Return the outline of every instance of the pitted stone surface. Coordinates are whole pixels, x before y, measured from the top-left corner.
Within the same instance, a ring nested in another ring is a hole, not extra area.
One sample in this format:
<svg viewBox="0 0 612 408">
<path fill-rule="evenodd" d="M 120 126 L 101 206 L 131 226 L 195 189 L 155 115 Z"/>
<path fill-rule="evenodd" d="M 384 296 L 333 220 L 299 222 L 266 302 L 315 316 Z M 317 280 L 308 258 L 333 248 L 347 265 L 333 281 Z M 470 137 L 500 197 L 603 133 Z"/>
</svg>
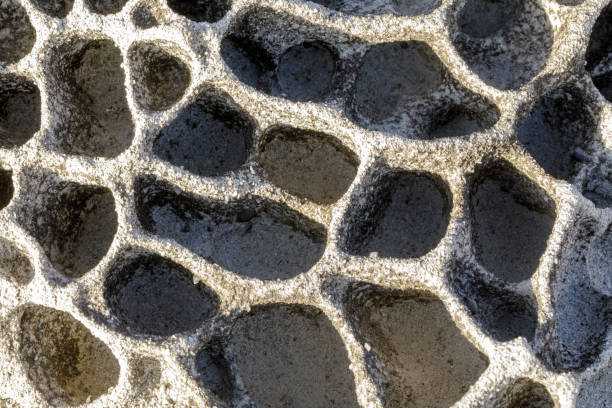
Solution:
<svg viewBox="0 0 612 408">
<path fill-rule="evenodd" d="M 612 306 L 610 273 L 612 217 L 611 1 L 607 0 L 373 0 L 0 0 L 0 332 L 0 407 L 87 406 L 281 408 L 319 407 L 602 408 L 610 405 L 610 368 L 612 364 Z"/>
</svg>

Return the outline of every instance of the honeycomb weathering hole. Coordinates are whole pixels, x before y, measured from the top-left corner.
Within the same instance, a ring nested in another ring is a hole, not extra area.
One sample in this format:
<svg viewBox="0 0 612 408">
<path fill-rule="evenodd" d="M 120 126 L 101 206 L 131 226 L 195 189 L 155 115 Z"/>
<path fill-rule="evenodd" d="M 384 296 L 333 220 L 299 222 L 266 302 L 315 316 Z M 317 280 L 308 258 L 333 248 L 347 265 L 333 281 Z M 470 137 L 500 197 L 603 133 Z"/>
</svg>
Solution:
<svg viewBox="0 0 612 408">
<path fill-rule="evenodd" d="M 275 127 L 267 130 L 263 137 L 264 142 L 258 154 L 258 162 L 264 170 L 266 176 L 271 182 L 293 194 L 313 201 L 320 204 L 332 204 L 342 197 L 349 187 L 355 177 L 359 160 L 356 154 L 342 145 L 337 139 L 324 133 L 288 127 Z"/>
<path fill-rule="evenodd" d="M 207 92 L 195 102 L 183 109 L 175 119 L 162 129 L 153 144 L 153 152 L 160 158 L 199 176 L 220 176 L 237 169 L 246 162 L 251 146 L 255 126 L 252 119 L 226 95 Z"/>
<path fill-rule="evenodd" d="M 111 40 L 106 39 L 86 40 L 73 39 L 52 49 L 50 58 L 47 62 L 55 67 L 49 71 L 51 86 L 61 91 L 55 93 L 56 99 L 50 104 L 52 113 L 55 117 L 55 130 L 58 145 L 63 152 L 70 154 L 78 154 L 111 158 L 117 156 L 131 145 L 134 132 L 134 128 L 125 93 L 125 75 L 121 65 L 123 61 L 121 53 Z"/>
<path fill-rule="evenodd" d="M 472 219 L 472 240 L 476 253 L 477 260 L 490 272 L 504 281 L 517 282 L 530 278 L 538 267 L 540 258 L 545 251 L 549 235 L 551 234 L 555 218 L 555 207 L 553 202 L 544 190 L 507 162 L 496 162 L 477 169 L 470 196 L 470 204 Z"/>
<path fill-rule="evenodd" d="M 136 6 L 132 12 L 132 21 L 137 28 L 145 29 L 153 27 L 158 25 L 159 23 L 149 4 L 145 3 L 141 3 Z"/>
<path fill-rule="evenodd" d="M 199 198 L 176 190 L 173 186 L 142 177 L 137 183 L 137 215 L 144 229 L 163 238 L 170 238 L 199 255 L 231 271 L 244 276 L 268 280 L 291 278 L 310 269 L 322 257 L 326 243 L 326 231 L 324 227 L 283 205 L 261 198 L 253 197 L 227 203 L 215 200 Z"/>
<path fill-rule="evenodd" d="M 0 35 L 0 63 L 12 63 L 16 62 L 27 55 L 31 51 L 36 39 L 36 33 L 24 8 L 15 0 L 3 0 L 0 4 Z"/>
<path fill-rule="evenodd" d="M 364 208 L 355 208 L 350 212 L 347 220 L 352 222 L 344 248 L 351 254 L 366 256 L 373 252 L 377 253 L 379 257 L 416 258 L 424 255 L 437 246 L 446 232 L 450 217 L 451 194 L 447 183 L 437 176 L 429 173 L 419 173 L 401 170 L 392 170 L 378 180 L 373 193 L 368 197 Z"/>
<path fill-rule="evenodd" d="M 73 6 L 74 0 L 31 0 L 32 4 L 38 9 L 42 11 L 50 16 L 58 18 L 64 18 L 68 15 L 71 10 Z"/>
<path fill-rule="evenodd" d="M 58 404 L 78 405 L 95 400 L 118 383 L 120 368 L 119 364 L 109 348 L 83 325 L 65 312 L 41 306 L 26 306 L 20 321 L 20 352 L 29 377 L 44 397 L 54 405 Z"/>
<path fill-rule="evenodd" d="M 592 30 L 589 44 L 586 53 L 586 68 L 592 78 L 593 82 L 600 92 L 607 100 L 612 102 L 612 43 L 609 38 L 612 38 L 612 3 L 603 9 Z"/>
<path fill-rule="evenodd" d="M 129 51 L 129 58 L 133 67 L 132 76 L 137 102 L 146 109 L 156 111 L 165 110 L 174 104 L 183 96 L 191 81 L 190 71 L 184 62 L 167 51 L 153 43 L 140 42 L 132 45 Z"/>
<path fill-rule="evenodd" d="M 474 268 L 459 265 L 449 273 L 450 285 L 483 330 L 487 334 L 496 340 L 502 342 L 509 341 L 522 336 L 529 341 L 533 341 L 537 325 L 537 314 L 535 309 L 526 298 L 508 290 L 496 286 L 492 283 L 487 283 Z"/>
<path fill-rule="evenodd" d="M 425 43 L 413 41 L 405 42 L 385 43 L 373 46 L 365 55 L 359 69 L 355 87 L 353 105 L 357 113 L 366 119 L 379 123 L 384 121 L 399 113 L 411 100 L 431 93 L 436 90 L 442 85 L 444 69 L 440 61 L 433 51 Z"/>
<path fill-rule="evenodd" d="M 333 10 L 340 11 L 348 14 L 361 15 L 365 15 L 392 14 L 402 16 L 414 16 L 428 14 L 434 11 L 441 4 L 441 0 L 389 0 L 366 2 L 359 0 L 310 0 L 313 2 L 324 6 Z"/>
<path fill-rule="evenodd" d="M 555 405 L 550 394 L 545 387 L 541 384 L 525 378 L 521 378 L 507 390 L 498 406 L 504 408 L 554 408 Z"/>
<path fill-rule="evenodd" d="M 223 344 L 217 340 L 213 340 L 198 352 L 195 356 L 194 362 L 198 381 L 222 401 L 229 402 L 232 400 L 235 390 L 235 383 L 228 360 L 225 355 Z"/>
<path fill-rule="evenodd" d="M 137 334 L 167 336 L 196 329 L 217 313 L 219 302 L 217 295 L 201 283 L 194 284 L 193 276 L 188 270 L 174 262 L 155 254 L 141 254 L 123 263 L 118 261 L 104 281 L 104 296 L 111 311 L 127 329 Z"/>
<path fill-rule="evenodd" d="M 40 116 L 41 103 L 40 94 L 37 86 L 27 78 L 8 74 L 10 75 L 0 75 L 0 148 L 9 148 L 23 145 L 39 130 L 41 121 Z"/>
<path fill-rule="evenodd" d="M 118 226 L 117 215 L 115 211 L 115 202 L 111 191 L 106 188 L 61 181 L 54 176 L 46 176 L 32 198 L 32 207 L 21 214 L 20 221 L 38 240 L 47 256 L 57 271 L 69 278 L 78 278 L 96 266 L 106 254 L 111 245 Z"/>
<path fill-rule="evenodd" d="M 223 18 L 231 7 L 231 0 L 167 0 L 168 6 L 176 13 L 182 15 L 191 20 L 198 22 L 204 22 L 213 23 Z"/>
<path fill-rule="evenodd" d="M 453 41 L 458 51 L 473 71 L 477 73 L 485 83 L 503 90 L 518 88 L 536 76 L 545 66 L 552 48 L 553 34 L 550 22 L 544 10 L 534 0 L 512 0 L 508 2 L 500 2 L 496 0 L 468 0 L 459 12 L 457 19 L 458 32 L 453 36 Z"/>
<path fill-rule="evenodd" d="M 14 190 L 12 178 L 12 171 L 0 169 L 0 210 L 7 206 L 13 198 Z"/>
<path fill-rule="evenodd" d="M 84 0 L 85 3 L 88 9 L 97 14 L 105 15 L 117 13 L 123 9 L 128 0 Z"/>
<path fill-rule="evenodd" d="M 577 397 L 577 407 L 586 408 L 596 408 L 612 406 L 612 395 L 610 392 L 610 385 L 612 382 L 612 367 L 609 366 L 604 368 L 582 384 Z"/>
<path fill-rule="evenodd" d="M 30 283 L 34 277 L 34 269 L 28 258 L 23 254 L 21 250 L 7 240 L 0 239 L 0 276 L 10 279 L 19 285 L 26 285 Z"/>
<path fill-rule="evenodd" d="M 357 285 L 350 290 L 346 300 L 349 318 L 355 326 L 359 335 L 371 346 L 372 356 L 381 361 L 386 378 L 383 384 L 379 384 L 383 395 L 384 406 L 390 408 L 414 406 L 415 407 L 448 407 L 461 398 L 486 369 L 489 363 L 488 358 L 479 352 L 461 333 L 451 318 L 444 305 L 439 299 L 425 292 L 415 291 L 398 292 L 376 287 Z"/>
<path fill-rule="evenodd" d="M 540 98 L 534 106 L 530 114 L 520 125 L 518 131 L 518 139 L 529 153 L 545 171 L 554 177 L 570 181 L 579 168 L 579 163 L 590 160 L 589 155 L 585 151 L 589 138 L 596 130 L 596 115 L 589 109 L 588 102 L 580 89 L 573 87 L 557 89 L 551 93 Z"/>
<path fill-rule="evenodd" d="M 300 407 L 307 408 L 330 407 L 359 407 L 356 398 L 353 374 L 349 368 L 350 362 L 341 338 L 327 317 L 319 310 L 311 306 L 274 304 L 254 307 L 250 312 L 239 317 L 233 325 L 228 344 L 232 351 L 234 363 L 250 398 L 260 407 Z"/>
<path fill-rule="evenodd" d="M 299 101 L 312 101 L 316 102 L 324 100 L 330 93 L 332 89 L 334 76 L 336 69 L 336 55 L 323 43 L 302 43 L 289 48 L 280 56 L 277 68 L 277 76 L 281 94 L 289 99 Z"/>
<path fill-rule="evenodd" d="M 589 218 L 584 218 L 576 221 L 570 234 L 566 237 L 561 250 L 563 257 L 559 261 L 551 277 L 552 298 L 555 314 L 546 326 L 547 332 L 546 341 L 539 354 L 551 369 L 558 372 L 571 371 L 582 371 L 595 362 L 604 348 L 607 331 L 612 321 L 612 298 L 601 292 L 606 288 L 601 286 L 602 281 L 595 279 L 599 273 L 610 275 L 610 268 L 597 271 L 599 267 L 606 267 L 605 262 L 600 265 L 601 257 L 610 257 L 610 252 L 603 248 L 599 237 L 595 236 L 595 221 Z"/>
</svg>

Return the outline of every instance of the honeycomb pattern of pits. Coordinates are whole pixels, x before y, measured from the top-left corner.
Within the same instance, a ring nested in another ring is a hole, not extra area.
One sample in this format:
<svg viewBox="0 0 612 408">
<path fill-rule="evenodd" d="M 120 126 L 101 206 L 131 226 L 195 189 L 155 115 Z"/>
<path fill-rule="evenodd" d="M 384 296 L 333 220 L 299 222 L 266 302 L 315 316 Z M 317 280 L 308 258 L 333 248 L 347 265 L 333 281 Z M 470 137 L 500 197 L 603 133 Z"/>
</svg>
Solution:
<svg viewBox="0 0 612 408">
<path fill-rule="evenodd" d="M 541 257 L 545 250 L 555 219 L 555 205 L 545 191 L 507 162 L 499 161 L 485 166 L 477 170 L 471 187 L 470 204 L 472 219 L 472 240 L 478 262 L 492 274 L 507 282 L 518 282 L 530 278 L 538 267 Z"/>
<path fill-rule="evenodd" d="M 548 327 L 552 333 L 541 353 L 544 360 L 551 368 L 558 371 L 583 370 L 597 359 L 605 343 L 606 332 L 612 321 L 612 298 L 600 291 L 599 281 L 592 282 L 591 275 L 610 275 L 610 269 L 597 269 L 606 267 L 605 263 L 598 265 L 599 257 L 610 258 L 610 252 L 603 247 L 601 254 L 593 250 L 602 245 L 601 238 L 594 238 L 594 221 L 587 218 L 577 221 L 575 233 L 568 236 L 563 248 L 563 257 L 553 277 L 557 284 L 552 292 L 556 313 L 555 318 Z"/>
<path fill-rule="evenodd" d="M 366 256 L 374 252 L 380 257 L 407 258 L 417 258 L 423 256 L 436 247 L 446 232 L 450 217 L 450 211 L 452 199 L 447 183 L 435 175 L 394 169 L 388 171 L 376 181 L 375 191 L 368 197 L 366 207 L 353 209 L 350 215 L 352 221 L 345 248 L 350 254 Z"/>
<path fill-rule="evenodd" d="M 22 225 L 37 239 L 53 267 L 60 273 L 69 278 L 78 278 L 96 266 L 106 254 L 113 241 L 118 227 L 118 223 L 113 194 L 107 188 L 81 184 L 65 181 L 52 174 L 46 174 L 39 178 L 38 190 L 32 189 L 34 201 L 25 204 L 19 218 Z"/>
<path fill-rule="evenodd" d="M 497 341 L 504 342 L 520 337 L 533 341 L 538 323 L 536 310 L 527 298 L 511 291 L 497 286 L 493 283 L 486 282 L 479 272 L 468 266 L 459 264 L 449 274 L 450 284 L 461 300 L 480 326 L 486 333 Z"/>
<path fill-rule="evenodd" d="M 123 59 L 120 51 L 110 39 L 96 39 L 90 40 L 72 39 L 54 48 L 51 52 L 48 63 L 56 68 L 50 74 L 50 81 L 63 91 L 57 94 L 58 101 L 50 105 L 52 112 L 57 119 L 56 137 L 59 148 L 65 153 L 112 158 L 117 156 L 130 146 L 134 133 L 134 128 L 124 89 L 125 75 L 122 67 Z"/>
<path fill-rule="evenodd" d="M 132 21 L 137 28 L 146 29 L 157 26 L 159 23 L 156 17 L 149 6 L 145 3 L 141 3 L 135 7 L 132 13 Z"/>
<path fill-rule="evenodd" d="M 231 401 L 234 396 L 235 390 L 235 381 L 228 360 L 225 355 L 223 345 L 219 340 L 213 340 L 198 352 L 195 356 L 195 368 L 198 375 L 198 379 L 205 388 L 209 390 L 221 400 L 226 402 Z"/>
<path fill-rule="evenodd" d="M 194 174 L 207 177 L 220 176 L 237 169 L 245 163 L 250 152 L 254 130 L 254 124 L 248 115 L 226 95 L 205 92 L 197 100 L 182 110 L 174 120 L 161 130 L 153 144 L 153 153 L 162 159 L 176 166 L 180 166 Z"/>
<path fill-rule="evenodd" d="M 0 44 L 0 64 L 5 63 L 12 63 L 16 62 L 28 54 L 31 50 L 36 39 L 36 33 L 25 10 L 17 0 L 3 0 L 0 4 Z"/>
<path fill-rule="evenodd" d="M 75 0 L 31 0 L 31 3 L 38 9 L 42 11 L 52 17 L 61 18 L 65 18 L 69 14 L 72 9 Z"/>
<path fill-rule="evenodd" d="M 36 85 L 31 81 L 23 77 L 12 75 L 0 75 L 0 148 L 7 148 L 20 146 L 27 142 L 40 128 L 40 116 L 41 102 L 40 93 Z"/>
<path fill-rule="evenodd" d="M 35 272 L 31 263 L 25 254 L 13 244 L 6 240 L 0 238 L 0 276 L 12 280 L 19 285 L 26 285 L 30 283 L 34 277 Z"/>
<path fill-rule="evenodd" d="M 12 171 L 0 169 L 0 209 L 4 208 L 9 204 L 13 197 L 14 191 L 12 176 Z"/>
<path fill-rule="evenodd" d="M 358 407 L 353 376 L 350 370 L 348 357 L 340 337 L 328 318 L 318 309 L 308 306 L 274 304 L 254 308 L 248 313 L 237 319 L 233 326 L 228 346 L 232 351 L 234 361 L 249 396 L 259 408 L 288 407 L 316 408 L 321 407 Z"/>
<path fill-rule="evenodd" d="M 528 152 L 547 173 L 557 178 L 570 181 L 579 169 L 579 164 L 591 160 L 587 151 L 588 137 L 594 133 L 596 125 L 594 114 L 590 111 L 588 103 L 578 88 L 561 88 L 540 98 L 533 108 L 530 114 L 521 124 L 518 131 L 518 139 Z"/>
<path fill-rule="evenodd" d="M 143 177 L 137 184 L 137 215 L 144 229 L 163 238 L 170 238 L 199 255 L 239 275 L 266 280 L 287 279 L 309 270 L 323 255 L 326 242 L 326 232 L 323 226 L 278 203 L 255 197 L 228 203 L 198 198 L 192 195 L 176 191 L 175 187 Z"/>
<path fill-rule="evenodd" d="M 451 318 L 442 302 L 434 296 L 426 292 L 418 291 L 394 291 L 367 285 L 355 285 L 349 291 L 346 301 L 350 317 L 357 330 L 371 348 L 372 357 L 381 360 L 385 374 L 384 383 L 379 385 L 383 394 L 384 406 L 390 408 L 409 406 L 420 407 L 448 407 L 461 398 L 486 369 L 489 363 L 488 358 L 477 350 L 461 333 Z"/>
<path fill-rule="evenodd" d="M 79 405 L 96 399 L 118 383 L 120 367 L 118 362 L 107 345 L 95 336 L 81 323 L 65 312 L 41 306 L 30 305 L 24 309 L 20 322 L 20 353 L 27 370 L 28 375 L 44 397 L 52 404 L 63 403 L 70 405 Z"/>
<path fill-rule="evenodd" d="M 114 14 L 120 12 L 127 2 L 129 0 L 84 0 L 86 5 L 92 12 L 103 15 Z"/>
<path fill-rule="evenodd" d="M 140 254 L 124 262 L 118 262 L 105 279 L 104 297 L 110 309 L 126 329 L 138 334 L 162 336 L 169 336 L 181 332 L 193 330 L 217 313 L 219 301 L 216 295 L 202 283 L 194 284 L 191 272 L 174 262 L 155 254 Z"/>
<path fill-rule="evenodd" d="M 389 0 L 366 2 L 355 0 L 310 0 L 313 2 L 324 6 L 332 10 L 339 11 L 347 14 L 362 15 L 367 15 L 390 14 L 401 16 L 417 16 L 427 14 L 432 12 L 441 5 L 441 0 L 428 1 L 420 0 Z"/>
<path fill-rule="evenodd" d="M 607 100 L 612 102 L 612 45 L 610 41 L 612 37 L 612 5 L 609 4 L 602 10 L 593 27 L 590 39 L 586 53 L 586 68 L 592 78 L 594 85 L 598 88 L 600 92 Z"/>
<path fill-rule="evenodd" d="M 525 378 L 521 378 L 509 388 L 498 406 L 506 408 L 554 408 L 555 405 L 550 394 L 545 387 L 541 384 Z"/>
<path fill-rule="evenodd" d="M 455 21 L 456 27 L 452 40 L 459 53 L 473 71 L 487 84 L 503 90 L 518 88 L 528 82 L 540 72 L 546 64 L 552 48 L 553 36 L 551 24 L 545 12 L 537 2 L 532 0 L 513 0 L 505 2 L 494 0 L 467 0 L 459 11 Z"/>
<path fill-rule="evenodd" d="M 137 100 L 143 108 L 154 111 L 159 111 L 167 109 L 176 103 L 184 94 L 190 83 L 190 73 L 188 67 L 179 59 L 155 44 L 149 43 L 137 43 L 130 48 L 129 58 L 133 68 L 133 81 Z"/>
<path fill-rule="evenodd" d="M 213 23 L 223 18 L 231 7 L 231 0 L 167 0 L 168 6 L 176 13 L 196 22 L 204 22 Z"/>
<path fill-rule="evenodd" d="M 170 407 L 281 408 L 314 407 L 598 408 L 610 406 L 612 287 L 610 276 L 612 216 L 611 0 L 77 0 L 0 0 L 0 333 L 0 407 Z"/>
<path fill-rule="evenodd" d="M 357 72 L 356 81 L 348 107 L 349 113 L 358 124 L 369 129 L 388 131 L 398 131 L 406 136 L 426 139 L 461 136 L 493 126 L 499 118 L 499 111 L 489 102 L 477 96 L 457 83 L 430 47 L 423 42 L 412 41 L 377 44 L 371 47 L 364 56 Z M 411 129 L 413 133 L 408 135 L 405 129 Z"/>
<path fill-rule="evenodd" d="M 355 178 L 359 161 L 357 156 L 332 136 L 323 133 L 283 126 L 279 126 L 267 130 L 264 135 L 262 144 L 258 156 L 258 162 L 271 182 L 294 195 L 311 200 L 319 204 L 332 204 L 342 197 Z"/>
</svg>

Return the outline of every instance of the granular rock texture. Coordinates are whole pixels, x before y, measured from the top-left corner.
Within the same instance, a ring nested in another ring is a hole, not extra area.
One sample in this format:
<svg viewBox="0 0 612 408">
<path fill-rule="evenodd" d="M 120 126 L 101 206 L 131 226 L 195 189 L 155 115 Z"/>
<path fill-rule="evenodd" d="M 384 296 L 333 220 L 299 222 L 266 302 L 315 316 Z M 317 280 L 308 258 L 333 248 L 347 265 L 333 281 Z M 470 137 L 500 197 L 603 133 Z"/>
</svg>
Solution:
<svg viewBox="0 0 612 408">
<path fill-rule="evenodd" d="M 0 333 L 0 407 L 12 407 L 427 408 L 609 408 L 612 401 L 612 3 L 603 0 L 0 0 Z"/>
</svg>

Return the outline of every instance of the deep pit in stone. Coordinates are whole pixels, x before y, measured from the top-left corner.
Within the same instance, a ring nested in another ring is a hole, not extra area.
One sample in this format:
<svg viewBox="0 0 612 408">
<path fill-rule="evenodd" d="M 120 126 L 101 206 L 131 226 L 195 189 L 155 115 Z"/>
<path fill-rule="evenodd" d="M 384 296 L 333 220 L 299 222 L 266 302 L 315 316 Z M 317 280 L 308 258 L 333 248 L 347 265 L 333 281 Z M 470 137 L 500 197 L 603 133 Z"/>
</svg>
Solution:
<svg viewBox="0 0 612 408">
<path fill-rule="evenodd" d="M 428 14 L 434 11 L 441 4 L 441 0 L 435 0 L 431 1 L 425 0 L 390 0 L 366 2 L 359 0 L 310 0 L 313 2 L 319 4 L 336 11 L 340 11 L 344 13 L 358 15 L 378 15 L 391 14 L 401 16 L 415 16 Z"/>
<path fill-rule="evenodd" d="M 176 13 L 196 22 L 204 22 L 213 23 L 224 17 L 231 7 L 231 0 L 167 0 L 168 6 Z"/>
<path fill-rule="evenodd" d="M 421 42 L 404 42 L 385 43 L 372 46 L 366 53 L 360 66 L 356 82 L 353 100 L 353 106 L 356 112 L 367 120 L 380 123 L 399 113 L 403 109 L 414 99 L 430 94 L 442 86 L 444 69 L 439 59 L 427 44 Z M 359 123 L 368 124 L 357 118 Z"/>
<path fill-rule="evenodd" d="M 59 273 L 70 278 L 78 278 L 96 266 L 106 254 L 114 238 L 118 225 L 113 194 L 107 188 L 79 184 L 61 180 L 53 175 L 47 175 L 38 186 L 38 190 L 33 190 L 32 202 L 20 213 L 20 222 L 38 241 L 52 264 Z"/>
<path fill-rule="evenodd" d="M 222 344 L 218 339 L 214 339 L 203 348 L 196 354 L 194 359 L 195 369 L 198 375 L 197 379 L 205 388 L 209 390 L 222 401 L 229 403 L 233 398 L 235 390 L 235 384 L 229 363 L 224 353 L 224 349 Z"/>
<path fill-rule="evenodd" d="M 48 73 L 51 87 L 57 87 L 60 91 L 55 94 L 55 100 L 50 106 L 52 112 L 56 142 L 64 153 L 112 158 L 117 156 L 130 146 L 134 133 L 134 127 L 127 101 L 124 84 L 125 76 L 121 65 L 123 61 L 120 51 L 110 39 L 96 39 L 88 40 L 75 38 L 59 45 L 51 50 L 51 55 L 47 63 L 55 68 Z"/>
<path fill-rule="evenodd" d="M 170 238 L 199 255 L 239 275 L 266 280 L 287 279 L 307 271 L 316 264 L 323 254 L 326 242 L 326 231 L 323 226 L 281 204 L 257 197 L 252 197 L 226 203 L 215 200 L 201 198 L 179 191 L 173 186 L 147 178 L 140 178 L 137 183 L 137 215 L 145 230 L 162 238 Z"/>
<path fill-rule="evenodd" d="M 135 26 L 142 29 L 147 29 L 159 25 L 159 23 L 156 17 L 148 4 L 143 2 L 139 4 L 133 9 L 132 14 L 132 21 Z"/>
<path fill-rule="evenodd" d="M 127 2 L 129 0 L 84 0 L 85 4 L 89 10 L 93 12 L 98 14 L 105 15 L 114 14 L 120 12 Z"/>
<path fill-rule="evenodd" d="M 136 334 L 167 336 L 196 329 L 217 313 L 219 302 L 218 297 L 202 283 L 195 284 L 191 272 L 175 262 L 154 254 L 140 254 L 124 262 L 117 262 L 104 281 L 104 296 L 109 308 L 127 330 Z"/>
<path fill-rule="evenodd" d="M 384 406 L 388 408 L 405 407 L 448 407 L 460 399 L 477 380 L 489 364 L 488 358 L 478 351 L 461 333 L 451 318 L 444 305 L 440 300 L 427 292 L 415 291 L 395 291 L 367 285 L 356 285 L 351 288 L 345 301 L 347 305 L 350 320 L 355 326 L 358 333 L 371 348 L 366 354 L 367 358 L 379 359 L 384 368 L 384 380 L 379 386 L 383 396 Z"/>
<path fill-rule="evenodd" d="M 541 6 L 532 0 L 514 0 L 503 2 L 495 0 L 468 0 L 458 13 L 456 24 L 458 30 L 452 39 L 459 53 L 473 71 L 487 84 L 503 90 L 518 88 L 528 82 L 544 68 L 552 49 L 553 35 L 551 24 Z"/>
<path fill-rule="evenodd" d="M 356 175 L 359 160 L 356 154 L 341 144 L 335 137 L 320 132 L 283 126 L 277 126 L 267 130 L 264 135 L 262 145 L 258 154 L 258 162 L 265 172 L 266 178 L 279 187 L 299 197 L 306 198 L 320 204 L 332 204 L 342 197 L 349 187 Z"/>
<path fill-rule="evenodd" d="M 26 285 L 30 283 L 34 277 L 34 268 L 26 255 L 18 248 L 15 245 L 4 239 L 0 239 L 0 277 L 11 280 L 19 285 Z"/>
<path fill-rule="evenodd" d="M 27 55 L 31 50 L 36 39 L 36 33 L 24 8 L 15 0 L 3 0 L 0 4 L 0 35 L 0 64 L 5 63 L 12 63 L 16 62 Z"/>
<path fill-rule="evenodd" d="M 359 407 L 356 398 L 353 374 L 349 368 L 350 363 L 342 340 L 328 318 L 319 310 L 311 306 L 299 305 L 274 304 L 253 307 L 250 312 L 239 317 L 233 325 L 228 345 L 231 349 L 238 372 L 249 396 L 260 408 L 291 407 L 313 408 L 326 407 Z"/>
<path fill-rule="evenodd" d="M 449 274 L 450 285 L 484 332 L 499 342 L 506 342 L 522 336 L 529 341 L 533 341 L 537 325 L 537 311 L 530 303 L 528 299 L 509 290 L 498 287 L 491 283 L 486 282 L 478 270 L 470 266 L 458 265 Z"/>
<path fill-rule="evenodd" d="M 593 82 L 600 92 L 607 100 L 612 102 L 612 41 L 609 40 L 612 38 L 612 3 L 603 9 L 600 15 L 597 19 L 591 33 L 590 41 L 586 53 L 586 68 L 592 78 Z"/>
<path fill-rule="evenodd" d="M 570 181 L 580 167 L 580 163 L 590 161 L 587 145 L 591 136 L 595 132 L 597 124 L 597 112 L 593 112 L 590 108 L 583 91 L 576 87 L 565 87 L 556 90 L 540 98 L 533 107 L 531 113 L 521 124 L 518 129 L 518 139 L 529 153 L 547 173 L 556 178 Z"/>
<path fill-rule="evenodd" d="M 246 162 L 251 146 L 255 126 L 252 119 L 226 95 L 212 91 L 206 91 L 195 102 L 183 109 L 175 119 L 163 128 L 153 143 L 153 153 L 162 159 L 197 175 L 210 177 L 223 175 L 236 170 Z"/>
<path fill-rule="evenodd" d="M 326 99 L 332 89 L 334 76 L 336 69 L 336 56 L 325 43 L 302 43 L 289 48 L 279 57 L 278 66 L 276 71 L 281 94 L 291 100 L 298 101 L 310 101 L 317 102 Z"/>
<path fill-rule="evenodd" d="M 550 394 L 545 387 L 541 384 L 525 378 L 521 378 L 509 387 L 499 404 L 500 408 L 554 408 L 555 405 Z"/>
<path fill-rule="evenodd" d="M 72 9 L 74 0 L 31 0 L 32 4 L 38 9 L 42 11 L 52 17 L 61 18 L 65 18 L 69 13 Z"/>
<path fill-rule="evenodd" d="M 12 176 L 12 171 L 8 170 L 0 169 L 0 210 L 7 206 L 13 198 L 14 190 Z"/>
<path fill-rule="evenodd" d="M 508 282 L 518 282 L 530 278 L 538 267 L 540 259 L 546 248 L 548 238 L 552 231 L 555 218 L 555 207 L 553 202 L 544 190 L 508 163 L 504 161 L 497 161 L 478 168 L 473 178 L 469 204 L 472 217 L 472 241 L 477 259 L 481 265 L 498 278 Z"/>
<path fill-rule="evenodd" d="M 408 258 L 416 258 L 424 255 L 437 246 L 445 233 L 450 219 L 451 195 L 447 183 L 437 175 L 395 169 L 389 171 L 377 180 L 374 190 L 367 198 L 365 208 L 352 208 L 345 223 L 351 222 L 345 247 L 350 254 L 366 256 L 374 252 L 381 257 Z"/>
<path fill-rule="evenodd" d="M 574 227 L 566 237 L 561 250 L 561 256 L 551 276 L 551 292 L 555 314 L 546 327 L 547 331 L 546 341 L 539 355 L 551 369 L 558 372 L 573 371 L 581 371 L 596 361 L 604 347 L 607 329 L 612 322 L 612 298 L 601 292 L 600 282 L 591 280 L 591 269 L 595 267 L 600 256 L 605 256 L 605 248 L 601 248 L 604 254 L 594 253 L 592 249 L 598 252 L 600 242 L 594 233 L 595 221 L 589 218 L 581 218 L 576 221 Z M 609 274 L 609 269 L 596 272 Z"/>
<path fill-rule="evenodd" d="M 37 86 L 30 80 L 24 77 L 9 74 L 5 75 L 0 75 L 0 148 L 8 148 L 20 146 L 26 143 L 40 128 L 41 121 L 40 117 L 41 102 L 40 93 Z"/>
<path fill-rule="evenodd" d="M 167 109 L 180 100 L 191 81 L 190 72 L 186 64 L 177 57 L 156 44 L 147 42 L 140 42 L 131 46 L 128 53 L 129 59 L 132 66 L 132 78 L 136 100 L 146 110 L 159 111 Z"/>
<path fill-rule="evenodd" d="M 20 321 L 20 353 L 27 370 L 28 376 L 44 397 L 53 405 L 59 404 L 78 405 L 95 400 L 117 384 L 119 379 L 120 368 L 119 363 L 107 346 L 90 332 L 85 326 L 65 312 L 41 306 L 26 306 Z"/>
</svg>

